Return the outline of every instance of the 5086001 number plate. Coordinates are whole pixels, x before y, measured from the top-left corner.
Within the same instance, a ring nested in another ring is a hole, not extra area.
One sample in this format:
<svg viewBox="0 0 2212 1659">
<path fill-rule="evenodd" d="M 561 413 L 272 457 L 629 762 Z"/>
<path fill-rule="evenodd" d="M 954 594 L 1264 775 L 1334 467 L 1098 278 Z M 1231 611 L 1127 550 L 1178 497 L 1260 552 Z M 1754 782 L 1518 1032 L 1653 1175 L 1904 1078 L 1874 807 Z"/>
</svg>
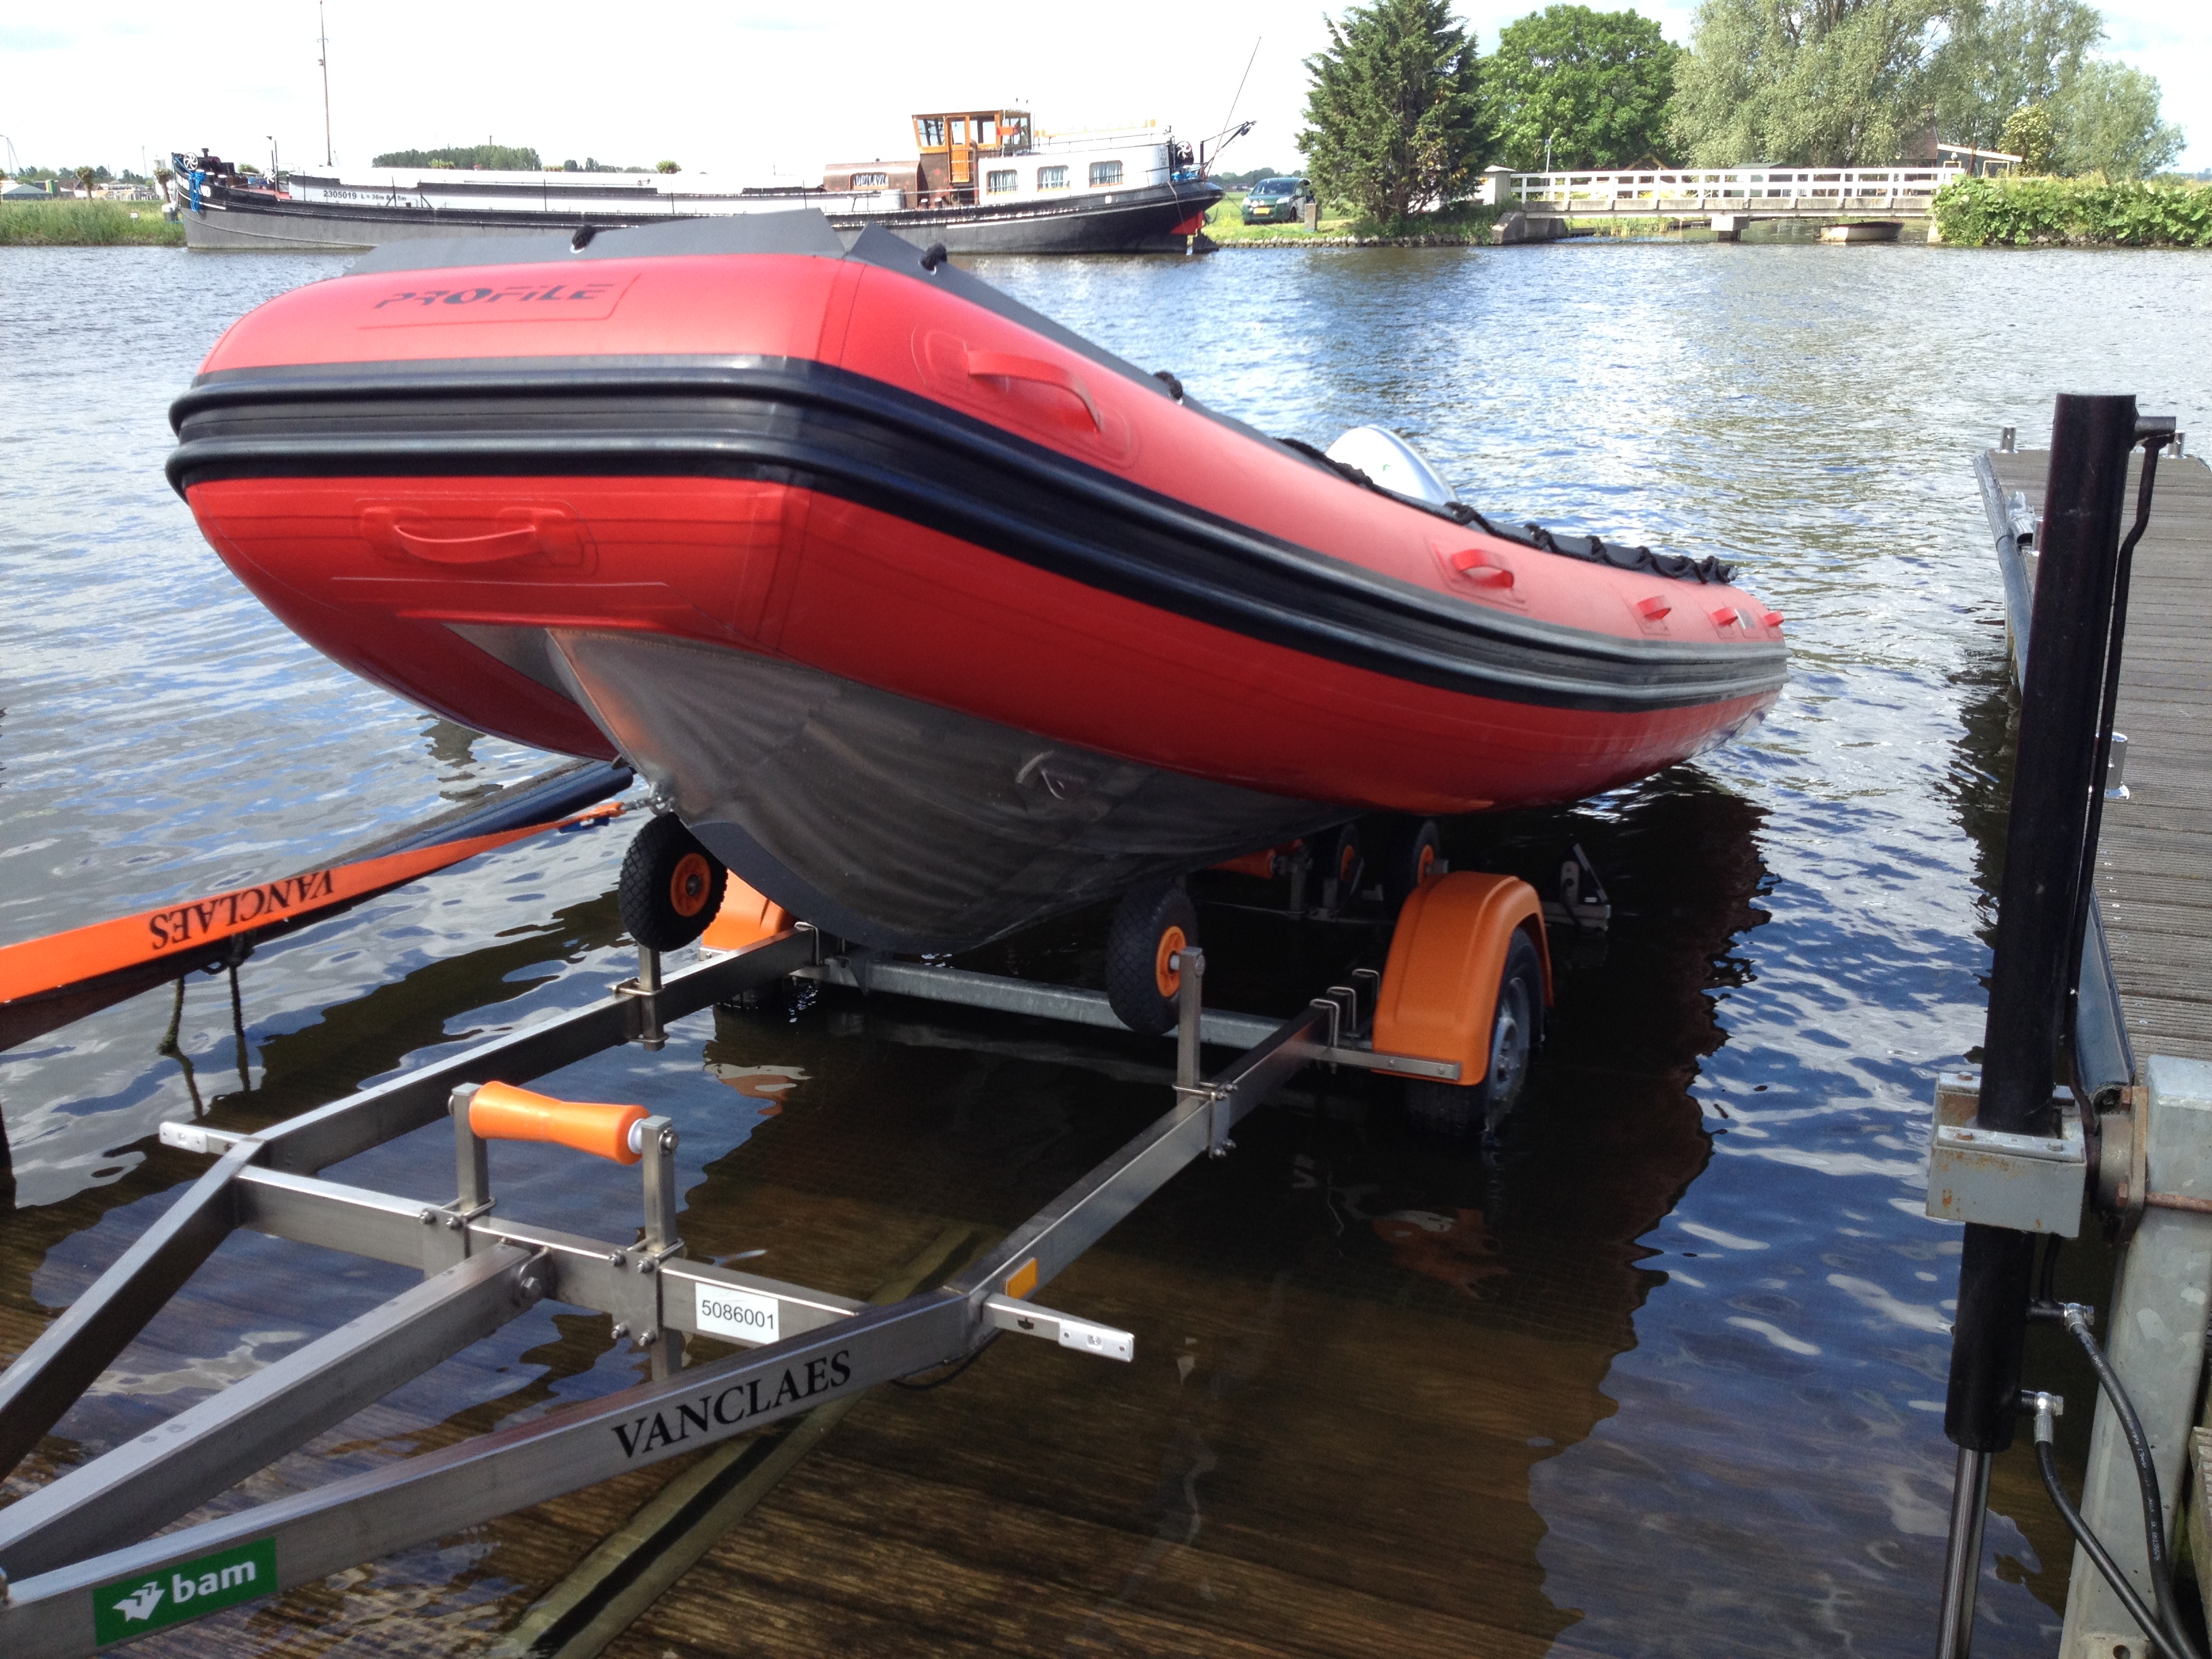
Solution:
<svg viewBox="0 0 2212 1659">
<path fill-rule="evenodd" d="M 702 1285 L 696 1291 L 696 1326 L 702 1333 L 762 1346 L 781 1340 L 780 1304 L 775 1297 L 734 1289 Z"/>
</svg>

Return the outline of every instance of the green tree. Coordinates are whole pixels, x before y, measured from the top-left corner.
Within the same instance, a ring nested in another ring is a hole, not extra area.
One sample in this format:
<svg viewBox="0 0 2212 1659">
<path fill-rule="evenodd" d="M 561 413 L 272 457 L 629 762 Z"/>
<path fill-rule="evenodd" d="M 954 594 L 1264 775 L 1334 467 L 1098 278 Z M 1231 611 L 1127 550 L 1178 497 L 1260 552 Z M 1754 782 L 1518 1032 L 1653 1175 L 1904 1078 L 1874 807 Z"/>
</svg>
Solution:
<svg viewBox="0 0 2212 1659">
<path fill-rule="evenodd" d="M 1665 40 L 1657 23 L 1631 10 L 1602 14 L 1583 5 L 1554 4 L 1504 27 L 1496 52 L 1482 69 L 1483 90 L 1501 160 L 1519 171 L 1542 167 L 1548 145 L 1553 165 L 1563 168 L 1613 167 L 1658 152 L 1666 143 L 1665 112 L 1680 50 Z"/>
<path fill-rule="evenodd" d="M 2055 155 L 2058 171 L 2069 174 L 2100 173 L 2114 179 L 2140 179 L 2169 167 L 2185 144 L 2181 130 L 2160 118 L 2160 92 L 2157 78 L 2127 65 L 2103 60 L 2087 61 L 2051 101 L 2051 116 L 2056 132 Z"/>
<path fill-rule="evenodd" d="M 1931 70 L 1949 0 L 1704 0 L 1697 16 L 1691 49 L 1677 66 L 1669 131 L 1675 147 L 1692 165 L 1723 166 L 1753 161 L 1844 166 L 1887 162 L 1929 122 L 1935 90 Z"/>
<path fill-rule="evenodd" d="M 538 152 L 533 148 L 486 143 L 482 145 L 451 146 L 435 149 L 395 150 L 374 156 L 371 165 L 377 167 L 451 167 L 465 169 L 536 171 L 542 167 Z"/>
<path fill-rule="evenodd" d="M 680 165 L 673 160 L 664 159 L 655 163 L 655 171 L 662 174 L 674 174 L 681 172 Z"/>
<path fill-rule="evenodd" d="M 2039 102 L 2017 109 L 2008 118 L 2000 131 L 1994 148 L 2022 157 L 2019 172 L 2027 175 L 2046 175 L 2053 170 L 2056 146 L 2056 131 L 2047 108 Z"/>
<path fill-rule="evenodd" d="M 2029 106 L 2047 103 L 2078 74 L 2087 52 L 2103 34 L 2103 20 L 2094 6 L 2076 0 L 1958 0 L 1950 20 L 1948 38 L 1934 64 L 1936 113 L 1941 136 L 1949 141 L 2010 150 L 1998 138 L 2008 119 Z"/>
<path fill-rule="evenodd" d="M 1449 0 L 1374 0 L 1372 4 L 1348 8 L 1341 22 L 1328 19 L 1330 46 L 1305 63 L 1311 80 L 1306 114 L 1310 126 L 1298 137 L 1316 191 L 1326 198 L 1345 200 L 1389 228 L 1402 224 L 1409 212 L 1462 195 L 1481 161 L 1486 137 L 1474 44 L 1451 17 Z"/>
</svg>

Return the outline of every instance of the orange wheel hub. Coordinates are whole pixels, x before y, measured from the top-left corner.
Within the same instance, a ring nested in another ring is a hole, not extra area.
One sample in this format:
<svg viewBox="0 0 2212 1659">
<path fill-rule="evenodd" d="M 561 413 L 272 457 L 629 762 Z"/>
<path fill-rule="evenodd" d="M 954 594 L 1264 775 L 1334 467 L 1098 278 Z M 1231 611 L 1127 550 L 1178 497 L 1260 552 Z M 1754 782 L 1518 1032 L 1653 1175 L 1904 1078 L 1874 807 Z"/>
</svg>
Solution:
<svg viewBox="0 0 2212 1659">
<path fill-rule="evenodd" d="M 1186 947 L 1187 939 L 1180 926 L 1170 926 L 1160 936 L 1156 954 L 1155 969 L 1156 983 L 1160 995 L 1171 1000 L 1177 996 L 1182 981 L 1181 970 L 1174 963 L 1175 957 Z"/>
<path fill-rule="evenodd" d="M 672 909 L 680 916 L 688 919 L 697 915 L 705 907 L 713 887 L 713 869 L 704 854 L 696 851 L 687 854 L 677 862 L 671 874 L 668 894 Z"/>
<path fill-rule="evenodd" d="M 1426 880 L 1432 872 L 1437 860 L 1437 851 L 1432 846 L 1423 846 L 1419 854 L 1417 873 L 1417 883 Z"/>
</svg>

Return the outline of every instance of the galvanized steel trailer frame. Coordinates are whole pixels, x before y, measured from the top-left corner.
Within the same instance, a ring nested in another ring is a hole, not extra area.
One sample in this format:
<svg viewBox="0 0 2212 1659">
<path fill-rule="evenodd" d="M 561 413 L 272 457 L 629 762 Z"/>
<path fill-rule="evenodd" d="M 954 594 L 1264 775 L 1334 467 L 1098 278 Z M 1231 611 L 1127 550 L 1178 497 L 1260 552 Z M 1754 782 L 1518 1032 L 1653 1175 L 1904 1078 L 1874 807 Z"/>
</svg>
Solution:
<svg viewBox="0 0 2212 1659">
<path fill-rule="evenodd" d="M 1008 1330 L 1121 1360 L 1133 1357 L 1132 1335 L 1041 1306 L 1030 1297 L 1199 1156 L 1226 1153 L 1236 1122 L 1308 1064 L 1347 1065 L 1457 1082 L 1458 1064 L 1376 1053 L 1364 1040 L 1379 980 L 1364 970 L 1279 1023 L 1201 1010 L 1202 952 L 1182 953 L 1174 1107 L 954 1279 L 884 1307 L 684 1259 L 676 1225 L 672 1125 L 647 1117 L 641 1133 L 646 1216 L 639 1241 L 622 1246 L 494 1216 L 484 1143 L 471 1131 L 467 1104 L 480 1081 L 526 1082 L 626 1042 L 660 1047 L 667 1023 L 789 976 L 1120 1029 L 1102 994 L 848 953 L 805 926 L 670 972 L 643 951 L 639 976 L 593 1003 L 511 1032 L 252 1134 L 165 1125 L 165 1143 L 216 1155 L 216 1164 L 0 1376 L 0 1468 L 16 1465 L 230 1233 L 242 1228 L 422 1269 L 422 1283 L 0 1510 L 0 1650 L 14 1659 L 79 1656 L 184 1622 L 188 1598 L 210 1611 L 297 1586 L 884 1382 L 961 1360 Z M 651 1355 L 651 1380 L 608 1396 L 155 1538 L 147 1536 L 547 1299 L 607 1313 Z M 450 1115 L 456 1127 L 457 1196 L 432 1204 L 321 1179 L 320 1170 Z M 702 1321 L 701 1297 L 742 1311 L 769 1340 L 723 1359 L 683 1366 L 684 1333 L 744 1343 L 726 1317 Z M 1200 1073 L 1201 1044 L 1243 1050 L 1210 1079 Z"/>
</svg>

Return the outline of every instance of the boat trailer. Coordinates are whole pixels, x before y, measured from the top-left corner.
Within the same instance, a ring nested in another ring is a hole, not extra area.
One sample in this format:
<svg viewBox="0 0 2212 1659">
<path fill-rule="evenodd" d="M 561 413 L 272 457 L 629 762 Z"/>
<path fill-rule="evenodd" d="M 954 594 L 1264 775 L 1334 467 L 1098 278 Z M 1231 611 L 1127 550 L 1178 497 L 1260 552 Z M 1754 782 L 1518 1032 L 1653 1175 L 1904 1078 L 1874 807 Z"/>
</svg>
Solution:
<svg viewBox="0 0 2212 1659">
<path fill-rule="evenodd" d="M 17 1465 L 234 1229 L 245 1229 L 422 1270 L 421 1284 L 0 1510 L 0 1651 L 17 1659 L 85 1655 L 408 1548 L 888 1382 L 963 1361 L 1004 1332 L 1039 1338 L 1088 1355 L 1131 1360 L 1133 1334 L 1039 1304 L 1034 1295 L 1176 1173 L 1200 1158 L 1228 1153 L 1237 1122 L 1306 1066 L 1357 1066 L 1436 1085 L 1463 1084 L 1467 1061 L 1376 1049 L 1377 1006 L 1418 979 L 1431 1031 L 1441 1007 L 1480 1068 L 1496 1016 L 1495 963 L 1516 929 L 1547 949 L 1533 890 L 1510 878 L 1463 872 L 1428 884 L 1474 902 L 1407 906 L 1385 970 L 1360 969 L 1279 1022 L 1202 1007 L 1203 952 L 1192 945 L 1163 959 L 1163 987 L 1175 985 L 1173 1107 L 952 1279 L 888 1305 L 863 1303 L 686 1258 L 678 1231 L 674 1127 L 641 1107 L 559 1101 L 518 1086 L 623 1042 L 661 1047 L 669 1022 L 792 981 L 830 983 L 1122 1030 L 1104 993 L 884 958 L 799 923 L 672 969 L 641 946 L 639 974 L 602 997 L 251 1134 L 166 1123 L 163 1143 L 216 1159 L 204 1174 L 0 1376 L 0 1469 Z M 150 1535 L 544 1300 L 603 1312 L 649 1356 L 650 1380 L 603 1398 L 159 1536 Z M 635 1240 L 600 1241 L 495 1215 L 489 1152 L 493 1141 L 546 1140 L 641 1168 L 644 1218 Z M 456 1195 L 439 1202 L 329 1182 L 320 1170 L 445 1118 L 453 1123 Z M 686 1365 L 686 1334 L 738 1344 L 738 1354 Z M 1208 1076 L 1205 1048 L 1239 1051 Z"/>
</svg>

